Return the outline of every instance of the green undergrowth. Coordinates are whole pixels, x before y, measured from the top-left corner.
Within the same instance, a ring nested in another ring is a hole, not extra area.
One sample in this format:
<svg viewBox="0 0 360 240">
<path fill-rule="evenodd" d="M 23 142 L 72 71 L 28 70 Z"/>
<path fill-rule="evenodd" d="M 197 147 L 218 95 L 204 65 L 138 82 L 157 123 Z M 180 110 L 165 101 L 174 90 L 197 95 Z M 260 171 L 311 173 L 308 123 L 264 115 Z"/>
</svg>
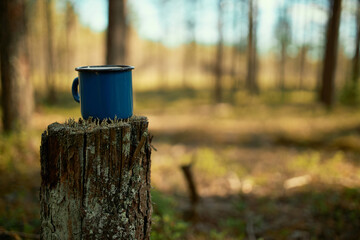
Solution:
<svg viewBox="0 0 360 240">
<path fill-rule="evenodd" d="M 349 171 L 354 167 L 349 161 L 343 151 L 338 151 L 331 153 L 322 153 L 318 151 L 307 151 L 301 154 L 300 154 L 288 163 L 288 169 L 294 173 L 303 174 L 309 174 L 315 177 L 319 180 L 324 183 L 337 183 L 344 178 L 352 178 Z M 356 172 L 351 172 L 351 174 L 360 174 L 360 169 Z M 348 174 L 347 176 L 343 174 Z"/>
<path fill-rule="evenodd" d="M 151 239 L 158 240 L 169 240 L 184 239 L 189 223 L 185 222 L 181 217 L 181 213 L 177 211 L 177 204 L 176 200 L 172 197 L 153 189 L 151 192 L 153 207 L 152 226 Z"/>
<path fill-rule="evenodd" d="M 39 197 L 38 199 L 40 180 L 38 144 L 38 139 L 33 137 L 38 132 L 21 132 L 17 134 L 1 134 L 0 137 L 0 220 L 0 226 L 7 230 L 22 232 L 33 233 L 39 232 L 40 226 Z"/>
<path fill-rule="evenodd" d="M 358 83 L 350 82 L 351 81 L 347 82 L 341 90 L 339 95 L 339 99 L 342 104 L 349 106 L 359 106 L 360 102 L 360 88 Z"/>
</svg>

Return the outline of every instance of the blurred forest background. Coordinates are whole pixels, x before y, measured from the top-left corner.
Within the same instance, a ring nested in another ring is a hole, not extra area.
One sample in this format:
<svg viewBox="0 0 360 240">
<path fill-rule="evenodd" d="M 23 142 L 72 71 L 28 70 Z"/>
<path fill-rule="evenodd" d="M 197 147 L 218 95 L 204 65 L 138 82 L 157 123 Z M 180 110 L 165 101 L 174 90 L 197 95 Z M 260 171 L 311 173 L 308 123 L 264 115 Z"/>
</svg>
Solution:
<svg viewBox="0 0 360 240">
<path fill-rule="evenodd" d="M 156 150 L 152 156 L 152 177 L 154 210 L 152 239 L 360 239 L 360 97 L 359 86 L 360 0 L 354 0 L 78 0 L 0 0 L 1 105 L 0 164 L 0 236 L 11 236 L 15 239 L 38 239 L 40 227 L 39 200 L 40 173 L 39 150 L 41 133 L 53 122 L 80 117 L 80 106 L 71 98 L 70 87 L 73 79 L 77 74 L 73 68 L 86 65 L 119 64 L 133 65 L 134 114 L 148 116 Z M 102 20 L 98 13 L 104 10 L 105 25 L 98 27 Z M 195 187 L 187 189 L 190 182 L 189 171 Z"/>
</svg>

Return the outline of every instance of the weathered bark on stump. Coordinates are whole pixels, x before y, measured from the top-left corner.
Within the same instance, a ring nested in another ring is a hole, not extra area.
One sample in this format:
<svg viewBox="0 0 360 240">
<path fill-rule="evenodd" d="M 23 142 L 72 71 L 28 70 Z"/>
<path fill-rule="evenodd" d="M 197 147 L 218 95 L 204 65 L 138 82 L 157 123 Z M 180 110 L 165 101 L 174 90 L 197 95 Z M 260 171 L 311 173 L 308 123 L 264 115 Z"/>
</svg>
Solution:
<svg viewBox="0 0 360 240">
<path fill-rule="evenodd" d="M 41 147 L 41 172 L 42 180 L 40 193 L 41 211 L 41 239 L 149 239 L 151 223 L 150 168 L 151 161 L 150 156 L 151 152 L 150 141 L 147 128 L 148 122 L 146 117 L 132 117 L 127 121 L 97 124 L 89 121 L 69 122 L 64 124 L 54 123 L 48 126 L 48 130 L 43 133 Z"/>
</svg>

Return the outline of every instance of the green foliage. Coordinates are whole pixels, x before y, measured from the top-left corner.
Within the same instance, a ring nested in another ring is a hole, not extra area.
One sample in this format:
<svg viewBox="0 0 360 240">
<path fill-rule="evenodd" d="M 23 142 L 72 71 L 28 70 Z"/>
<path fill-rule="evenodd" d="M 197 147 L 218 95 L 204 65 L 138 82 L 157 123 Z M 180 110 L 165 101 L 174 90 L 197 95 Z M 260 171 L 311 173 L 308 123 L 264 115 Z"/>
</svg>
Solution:
<svg viewBox="0 0 360 240">
<path fill-rule="evenodd" d="M 360 103 L 360 93 L 359 84 L 352 82 L 348 83 L 346 83 L 340 92 L 339 99 L 340 103 L 350 106 L 358 106 Z"/>
<path fill-rule="evenodd" d="M 316 172 L 318 169 L 320 161 L 320 153 L 315 151 L 310 151 L 298 156 L 292 161 L 289 164 L 290 169 L 296 171 L 302 170 L 307 172 L 316 173 Z"/>
<path fill-rule="evenodd" d="M 188 227 L 188 223 L 182 220 L 179 215 L 176 211 L 176 204 L 175 200 L 171 197 L 165 195 L 155 190 L 152 190 L 151 195 L 152 193 L 153 210 L 151 239 L 158 240 L 168 239 L 169 240 L 183 239 L 185 235 L 186 231 Z"/>
<path fill-rule="evenodd" d="M 224 229 L 222 233 L 223 236 L 225 236 L 225 234 L 230 235 L 230 234 L 237 237 L 236 239 L 245 239 L 246 227 L 246 223 L 243 218 L 235 218 L 231 217 L 221 222 L 222 229 Z M 222 238 L 217 238 L 220 239 L 224 239 Z"/>
<path fill-rule="evenodd" d="M 216 177 L 220 177 L 225 175 L 227 171 L 226 165 L 223 160 L 220 157 L 213 149 L 208 148 L 204 147 L 206 148 L 199 148 L 197 151 L 195 156 L 196 160 L 196 169 L 200 171 L 207 176 Z"/>
<path fill-rule="evenodd" d="M 341 178 L 343 173 L 341 170 L 347 166 L 343 159 L 345 159 L 344 152 L 338 151 L 330 157 L 322 159 L 320 153 L 315 151 L 311 151 L 300 155 L 295 158 L 289 165 L 290 169 L 296 172 L 305 172 L 321 178 L 324 182 L 333 182 Z"/>
<path fill-rule="evenodd" d="M 216 240 L 228 239 L 227 236 L 227 232 L 225 231 L 218 231 L 213 229 L 212 231 L 211 229 L 209 236 L 208 235 L 209 239 Z"/>
<path fill-rule="evenodd" d="M 34 161 L 39 162 L 37 161 L 38 151 L 37 145 L 39 139 L 33 135 L 36 134 L 42 135 L 38 132 L 22 132 L 14 134 L 0 134 L 0 172 L 4 171 L 8 173 L 20 173 L 29 171 L 29 165 L 33 167 Z"/>
<path fill-rule="evenodd" d="M 333 237 L 337 235 L 345 235 L 349 232 L 359 232 L 360 222 L 360 205 L 358 204 L 360 200 L 360 193 L 359 189 L 355 188 L 345 188 L 338 192 L 329 191 L 321 193 L 313 193 L 311 199 L 311 210 L 313 214 L 318 220 L 322 225 L 331 226 L 326 233 L 324 231 L 324 237 Z"/>
<path fill-rule="evenodd" d="M 29 132 L 22 132 L 18 134 L 1 134 L 0 137 L 0 225 L 6 229 L 30 233 L 39 232 L 40 222 L 38 197 L 36 195 L 37 191 L 33 189 L 35 184 L 37 187 L 39 183 L 38 156 L 38 150 L 36 141 L 33 137 L 33 133 Z"/>
</svg>

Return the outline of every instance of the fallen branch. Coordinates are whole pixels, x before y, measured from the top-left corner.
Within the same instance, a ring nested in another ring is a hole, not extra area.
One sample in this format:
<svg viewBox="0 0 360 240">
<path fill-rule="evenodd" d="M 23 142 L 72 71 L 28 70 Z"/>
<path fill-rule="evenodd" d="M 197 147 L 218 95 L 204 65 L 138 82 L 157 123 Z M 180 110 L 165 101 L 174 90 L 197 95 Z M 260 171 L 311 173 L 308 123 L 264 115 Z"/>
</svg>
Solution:
<svg viewBox="0 0 360 240">
<path fill-rule="evenodd" d="M 187 183 L 189 191 L 190 198 L 192 205 L 196 205 L 199 201 L 199 196 L 197 191 L 195 182 L 193 177 L 192 170 L 192 164 L 190 163 L 191 164 L 183 165 L 182 164 L 181 168 L 185 177 L 185 179 Z"/>
<path fill-rule="evenodd" d="M 189 212 L 189 218 L 194 222 L 196 222 L 198 219 L 198 209 L 197 207 L 200 199 L 196 186 L 192 172 L 192 164 L 190 163 L 191 164 L 183 165 L 182 164 L 181 168 L 188 186 L 189 193 L 191 205 L 191 208 Z"/>
</svg>

